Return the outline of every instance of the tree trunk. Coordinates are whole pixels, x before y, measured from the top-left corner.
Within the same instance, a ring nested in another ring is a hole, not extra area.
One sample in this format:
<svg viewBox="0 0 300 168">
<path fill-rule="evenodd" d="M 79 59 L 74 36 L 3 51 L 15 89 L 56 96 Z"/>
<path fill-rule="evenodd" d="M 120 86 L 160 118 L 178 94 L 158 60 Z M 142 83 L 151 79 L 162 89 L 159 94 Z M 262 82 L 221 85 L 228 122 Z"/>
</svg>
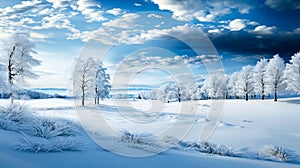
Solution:
<svg viewBox="0 0 300 168">
<path fill-rule="evenodd" d="M 82 93 L 82 106 L 86 105 L 85 104 L 84 102 L 85 100 L 85 92 L 83 88 Z"/>
<path fill-rule="evenodd" d="M 262 95 L 261 99 L 264 100 L 265 99 L 264 90 L 262 91 Z"/>
<path fill-rule="evenodd" d="M 275 88 L 274 99 L 274 101 L 277 101 L 277 88 Z"/>
<path fill-rule="evenodd" d="M 13 85 L 13 81 L 16 74 L 13 73 L 13 66 L 14 68 L 13 61 L 13 56 L 16 49 L 16 45 L 15 45 L 12 50 L 9 56 L 8 65 L 8 77 L 10 88 L 9 98 L 11 102 L 12 105 L 14 101 Z"/>
<path fill-rule="evenodd" d="M 246 93 L 246 101 L 248 101 L 248 93 Z"/>
</svg>

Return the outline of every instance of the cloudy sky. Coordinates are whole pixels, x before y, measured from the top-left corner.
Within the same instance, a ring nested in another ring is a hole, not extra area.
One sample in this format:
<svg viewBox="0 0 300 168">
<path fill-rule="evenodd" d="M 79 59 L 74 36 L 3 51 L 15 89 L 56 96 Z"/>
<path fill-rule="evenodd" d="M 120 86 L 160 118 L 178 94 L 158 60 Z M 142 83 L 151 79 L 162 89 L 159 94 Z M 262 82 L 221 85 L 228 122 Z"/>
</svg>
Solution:
<svg viewBox="0 0 300 168">
<path fill-rule="evenodd" d="M 198 78 L 210 71 L 219 70 L 224 67 L 225 73 L 229 74 L 247 64 L 254 65 L 259 59 L 264 57 L 269 58 L 278 52 L 287 62 L 291 55 L 300 50 L 300 0 L 294 0 L 211 0 L 81 0 L 33 0 L 23 1 L 11 0 L 0 2 L 0 39 L 5 41 L 14 31 L 28 31 L 36 45 L 36 49 L 38 53 L 35 57 L 43 61 L 41 66 L 34 69 L 41 75 L 39 80 L 29 81 L 29 87 L 70 87 L 72 82 L 70 80 L 75 58 L 80 56 L 85 57 L 92 55 L 101 59 L 109 70 L 110 74 L 117 76 L 118 81 L 128 81 L 138 84 L 144 83 L 150 84 L 156 81 L 170 80 L 170 74 L 174 76 L 171 80 L 178 80 L 177 76 L 182 76 Z"/>
</svg>

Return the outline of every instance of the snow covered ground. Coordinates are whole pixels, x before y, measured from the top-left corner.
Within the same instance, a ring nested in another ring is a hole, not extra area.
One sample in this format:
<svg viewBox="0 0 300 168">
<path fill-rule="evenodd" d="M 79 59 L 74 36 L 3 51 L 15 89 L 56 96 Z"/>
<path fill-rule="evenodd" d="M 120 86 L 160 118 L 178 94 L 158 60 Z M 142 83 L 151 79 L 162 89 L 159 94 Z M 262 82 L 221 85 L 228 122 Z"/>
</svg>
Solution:
<svg viewBox="0 0 300 168">
<path fill-rule="evenodd" d="M 157 155 L 159 149 L 167 147 L 165 137 L 177 139 L 182 138 L 182 142 L 197 142 L 204 124 L 211 122 L 208 116 L 210 111 L 216 108 L 210 100 L 203 100 L 195 102 L 185 102 L 185 104 L 175 102 L 163 104 L 156 101 L 102 101 L 100 107 L 77 108 L 75 111 L 74 101 L 63 99 L 48 99 L 19 101 L 34 110 L 33 116 L 57 120 L 64 119 L 78 124 L 81 123 L 91 137 L 83 133 L 78 137 L 83 144 L 80 148 L 81 151 L 41 153 L 22 152 L 14 149 L 15 145 L 19 143 L 23 134 L 18 132 L 0 130 L 0 167 L 82 167 L 86 166 L 93 167 L 162 167 L 243 167 L 247 168 L 260 167 L 288 168 L 299 167 L 300 141 L 300 98 L 284 98 L 275 103 L 271 100 L 251 100 L 247 102 L 243 100 L 224 100 L 222 120 L 217 124 L 218 126 L 207 142 L 224 145 L 239 151 L 247 151 L 251 157 L 247 159 L 238 157 L 230 157 L 203 153 L 183 147 L 174 147 Z M 266 145 L 276 145 L 293 150 L 295 157 L 293 163 L 282 163 L 278 161 L 255 159 L 255 155 Z M 149 135 L 154 136 L 150 144 L 134 144 L 122 140 L 122 134 L 127 131 L 139 135 Z M 135 158 L 122 156 L 115 153 L 126 155 L 133 153 L 142 156 L 152 155 L 148 157 Z M 8 100 L 0 100 L 2 106 L 8 105 Z M 102 147 L 95 143 L 92 139 L 103 145 Z M 196 107 L 198 113 L 193 113 Z M 115 152 L 109 152 L 107 148 Z"/>
</svg>

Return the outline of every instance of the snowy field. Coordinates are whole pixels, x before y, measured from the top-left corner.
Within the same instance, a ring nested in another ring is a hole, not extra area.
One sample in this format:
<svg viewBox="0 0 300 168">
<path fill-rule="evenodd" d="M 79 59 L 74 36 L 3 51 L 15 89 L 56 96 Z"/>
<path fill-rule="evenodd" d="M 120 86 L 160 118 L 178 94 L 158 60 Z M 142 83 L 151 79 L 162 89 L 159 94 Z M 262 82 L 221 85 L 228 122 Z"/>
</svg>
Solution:
<svg viewBox="0 0 300 168">
<path fill-rule="evenodd" d="M 217 123 L 217 128 L 208 140 L 208 143 L 222 145 L 236 152 L 232 157 L 200 152 L 194 148 L 185 144 L 199 141 L 199 136 L 204 125 L 211 122 L 208 116 L 209 112 L 215 108 L 211 100 L 203 100 L 195 102 L 189 102 L 179 103 L 175 102 L 162 104 L 156 101 L 103 101 L 100 106 L 91 106 L 75 110 L 74 101 L 63 99 L 51 99 L 18 101 L 33 109 L 32 116 L 54 120 L 64 120 L 69 121 L 78 127 L 79 132 L 76 140 L 81 141 L 79 151 L 50 152 L 43 152 L 35 153 L 15 150 L 15 146 L 23 139 L 24 133 L 0 129 L 0 167 L 82 167 L 87 166 L 94 167 L 142 167 L 228 167 L 251 168 L 255 167 L 278 168 L 295 168 L 300 166 L 300 121 L 300 98 L 284 98 L 275 103 L 271 100 L 251 100 L 247 102 L 243 100 L 225 100 L 222 107 L 223 111 L 221 121 Z M 275 145 L 292 150 L 294 158 L 290 163 L 282 163 L 274 158 L 263 158 L 257 156 L 266 145 Z M 136 143 L 124 139 L 124 132 L 153 137 L 146 143 Z M 135 158 L 122 156 L 114 153 L 125 155 L 132 153 L 148 156 L 150 157 Z M 80 128 L 81 123 L 89 135 L 93 135 L 92 138 L 103 145 L 102 147 L 98 145 Z M 170 144 L 173 139 L 180 139 L 181 145 Z M 160 149 L 172 146 L 172 148 L 161 153 L 157 154 Z M 0 100 L 0 104 L 4 106 L 9 103 L 8 100 Z M 196 109 L 196 113 L 191 112 Z M 184 137 L 179 136 L 184 133 Z M 107 148 L 113 152 L 109 152 Z"/>
</svg>

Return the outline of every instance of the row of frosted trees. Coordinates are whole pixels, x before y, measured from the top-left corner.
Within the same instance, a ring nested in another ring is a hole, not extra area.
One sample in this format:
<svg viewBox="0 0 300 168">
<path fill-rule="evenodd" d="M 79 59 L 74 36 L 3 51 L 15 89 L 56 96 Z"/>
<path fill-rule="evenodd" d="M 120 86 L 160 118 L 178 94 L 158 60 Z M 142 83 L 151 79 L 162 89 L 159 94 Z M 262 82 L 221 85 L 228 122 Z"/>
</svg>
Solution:
<svg viewBox="0 0 300 168">
<path fill-rule="evenodd" d="M 292 56 L 289 63 L 285 64 L 283 59 L 278 54 L 269 60 L 264 58 L 259 60 L 255 66 L 246 65 L 240 71 L 232 73 L 231 75 L 217 74 L 210 75 L 203 81 L 196 84 L 197 85 L 189 84 L 182 86 L 175 84 L 168 84 L 161 87 L 150 92 L 143 92 L 139 95 L 141 98 L 148 99 L 162 100 L 166 102 L 187 100 L 210 99 L 208 98 L 214 99 L 245 98 L 246 102 L 251 97 L 261 97 L 262 101 L 267 96 L 274 95 L 274 101 L 277 101 L 278 92 L 289 94 L 300 94 L 300 51 Z"/>
</svg>

